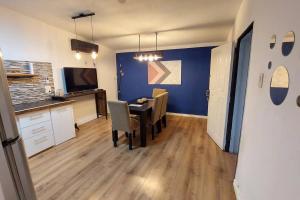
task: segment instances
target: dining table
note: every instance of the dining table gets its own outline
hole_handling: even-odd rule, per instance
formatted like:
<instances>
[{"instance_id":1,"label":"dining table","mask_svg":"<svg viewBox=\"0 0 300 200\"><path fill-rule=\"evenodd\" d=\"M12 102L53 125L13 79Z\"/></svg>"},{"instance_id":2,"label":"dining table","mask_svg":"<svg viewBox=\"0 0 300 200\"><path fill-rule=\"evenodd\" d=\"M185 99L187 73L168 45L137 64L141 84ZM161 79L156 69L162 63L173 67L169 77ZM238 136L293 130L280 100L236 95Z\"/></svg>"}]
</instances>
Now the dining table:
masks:
<instances>
[{"instance_id":1,"label":"dining table","mask_svg":"<svg viewBox=\"0 0 300 200\"><path fill-rule=\"evenodd\" d=\"M134 99L136 100L129 101L129 108L130 114L137 115L139 119L140 125L140 146L142 147L146 147L147 145L147 128L148 120L150 119L152 110L153 101L150 100L150 99L142 103L138 103L138 99Z\"/></svg>"}]
</instances>

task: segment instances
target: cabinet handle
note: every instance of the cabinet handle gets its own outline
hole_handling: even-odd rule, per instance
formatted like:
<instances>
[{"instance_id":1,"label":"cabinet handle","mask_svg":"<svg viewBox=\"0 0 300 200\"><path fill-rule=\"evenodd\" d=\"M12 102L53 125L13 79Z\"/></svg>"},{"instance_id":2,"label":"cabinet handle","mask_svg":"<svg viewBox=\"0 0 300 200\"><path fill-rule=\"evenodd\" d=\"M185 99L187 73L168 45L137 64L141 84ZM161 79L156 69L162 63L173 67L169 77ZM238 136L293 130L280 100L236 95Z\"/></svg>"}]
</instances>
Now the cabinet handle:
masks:
<instances>
[{"instance_id":1,"label":"cabinet handle","mask_svg":"<svg viewBox=\"0 0 300 200\"><path fill-rule=\"evenodd\" d=\"M64 112L68 109L65 108L61 108L63 109L58 109L57 112Z\"/></svg>"},{"instance_id":2,"label":"cabinet handle","mask_svg":"<svg viewBox=\"0 0 300 200\"><path fill-rule=\"evenodd\" d=\"M32 116L31 115L30 120L35 120L43 117L43 114L37 114L39 115Z\"/></svg>"},{"instance_id":3,"label":"cabinet handle","mask_svg":"<svg viewBox=\"0 0 300 200\"><path fill-rule=\"evenodd\" d=\"M36 134L46 130L45 126L43 126L32 130L32 134Z\"/></svg>"},{"instance_id":4,"label":"cabinet handle","mask_svg":"<svg viewBox=\"0 0 300 200\"><path fill-rule=\"evenodd\" d=\"M47 136L43 136L43 137L36 140L34 140L35 145L36 144L39 144L47 141L48 140Z\"/></svg>"}]
</instances>

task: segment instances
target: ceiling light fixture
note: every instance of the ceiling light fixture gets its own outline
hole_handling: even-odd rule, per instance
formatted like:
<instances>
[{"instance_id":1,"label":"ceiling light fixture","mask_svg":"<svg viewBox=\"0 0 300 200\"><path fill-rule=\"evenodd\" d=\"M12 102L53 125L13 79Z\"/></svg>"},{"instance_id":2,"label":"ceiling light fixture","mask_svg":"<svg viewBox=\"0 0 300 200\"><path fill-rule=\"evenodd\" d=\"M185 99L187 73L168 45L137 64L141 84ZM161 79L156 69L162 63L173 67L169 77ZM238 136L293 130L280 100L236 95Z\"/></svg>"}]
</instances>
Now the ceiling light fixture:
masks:
<instances>
[{"instance_id":1,"label":"ceiling light fixture","mask_svg":"<svg viewBox=\"0 0 300 200\"><path fill-rule=\"evenodd\" d=\"M81 58L81 53L79 52L90 53L91 53L91 56L94 61L97 58L98 54L98 45L89 42L85 42L77 39L78 34L77 33L77 26L76 21L79 17L80 18L90 17L91 33L91 39L93 43L94 41L94 33L93 16L96 14L93 12L89 12L91 13L81 13L78 15L72 17L72 18L74 21L74 25L76 37L76 39L71 39L71 48L74 52L75 50L75 58L78 60L82 59Z\"/></svg>"},{"instance_id":2,"label":"ceiling light fixture","mask_svg":"<svg viewBox=\"0 0 300 200\"><path fill-rule=\"evenodd\" d=\"M138 51L134 56L133 58L136 60L140 61L141 62L146 61L144 62L150 61L148 62L156 61L163 58L162 53L161 51L158 51L158 34L157 32L155 33L156 39L156 46L155 51L147 52L141 52L141 48L140 33L139 36L139 47Z\"/></svg>"}]
</instances>

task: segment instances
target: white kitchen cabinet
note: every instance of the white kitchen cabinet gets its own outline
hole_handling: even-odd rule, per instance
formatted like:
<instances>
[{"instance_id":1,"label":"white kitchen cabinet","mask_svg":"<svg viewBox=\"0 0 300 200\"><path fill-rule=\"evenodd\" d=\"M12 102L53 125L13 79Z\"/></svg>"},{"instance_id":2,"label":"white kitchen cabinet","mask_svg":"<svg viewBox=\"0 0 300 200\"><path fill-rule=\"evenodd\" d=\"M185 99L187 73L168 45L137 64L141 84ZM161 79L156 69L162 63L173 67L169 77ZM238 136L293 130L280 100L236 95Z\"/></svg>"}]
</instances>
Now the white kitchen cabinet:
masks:
<instances>
[{"instance_id":1,"label":"white kitchen cabinet","mask_svg":"<svg viewBox=\"0 0 300 200\"><path fill-rule=\"evenodd\" d=\"M73 106L71 105L65 105L67 106L63 106L52 108L50 109L52 125L53 129L54 139L56 145L60 144L76 136L75 132L74 121Z\"/></svg>"},{"instance_id":2,"label":"white kitchen cabinet","mask_svg":"<svg viewBox=\"0 0 300 200\"><path fill-rule=\"evenodd\" d=\"M32 156L46 149L64 142L76 136L75 134L73 110L73 106L69 104L69 105L60 106L51 108L51 109L47 108L38 111L34 111L24 114L17 115L17 120L18 129L23 140L26 153L27 157Z\"/></svg>"},{"instance_id":3,"label":"white kitchen cabinet","mask_svg":"<svg viewBox=\"0 0 300 200\"><path fill-rule=\"evenodd\" d=\"M54 145L54 141L52 132L44 133L42 133L33 137L26 139L24 139L24 143L26 154L29 157L42 151Z\"/></svg>"},{"instance_id":4,"label":"white kitchen cabinet","mask_svg":"<svg viewBox=\"0 0 300 200\"><path fill-rule=\"evenodd\" d=\"M26 155L29 157L44 150L53 146L54 146L54 142L52 124L51 122L50 111L49 109L45 109L43 110L37 111L24 114L17 116L17 123L20 134L23 138Z\"/></svg>"},{"instance_id":5,"label":"white kitchen cabinet","mask_svg":"<svg viewBox=\"0 0 300 200\"><path fill-rule=\"evenodd\" d=\"M19 116L19 122L20 128L23 128L28 127L42 122L49 121L50 121L50 114L49 109L44 109L46 110L43 110L32 112L25 114Z\"/></svg>"},{"instance_id":6,"label":"white kitchen cabinet","mask_svg":"<svg viewBox=\"0 0 300 200\"><path fill-rule=\"evenodd\" d=\"M22 129L22 136L24 140L28 139L37 135L39 135L45 133L51 133L53 132L52 125L51 121L48 121L39 123L36 124Z\"/></svg>"}]
</instances>

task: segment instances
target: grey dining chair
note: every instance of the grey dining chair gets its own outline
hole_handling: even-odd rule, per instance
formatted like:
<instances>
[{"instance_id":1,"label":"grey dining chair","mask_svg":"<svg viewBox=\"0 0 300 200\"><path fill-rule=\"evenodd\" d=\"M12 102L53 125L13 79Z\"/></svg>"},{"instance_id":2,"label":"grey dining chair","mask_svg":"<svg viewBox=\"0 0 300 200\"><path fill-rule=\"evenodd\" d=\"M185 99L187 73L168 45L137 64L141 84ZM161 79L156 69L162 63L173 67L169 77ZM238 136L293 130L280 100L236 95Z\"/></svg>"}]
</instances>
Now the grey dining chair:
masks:
<instances>
[{"instance_id":1,"label":"grey dining chair","mask_svg":"<svg viewBox=\"0 0 300 200\"><path fill-rule=\"evenodd\" d=\"M163 98L161 110L160 118L165 128L167 125L167 121L166 117L167 109L168 97L169 93L167 92L166 92L162 94L163 96Z\"/></svg>"},{"instance_id":2,"label":"grey dining chair","mask_svg":"<svg viewBox=\"0 0 300 200\"><path fill-rule=\"evenodd\" d=\"M132 139L135 135L135 131L139 128L139 123L137 119L133 118L130 117L128 103L123 101L108 101L108 104L111 115L112 125L112 138L114 146L115 147L117 147L118 137L118 131L124 131L128 139L129 146L129 150L132 150Z\"/></svg>"},{"instance_id":3,"label":"grey dining chair","mask_svg":"<svg viewBox=\"0 0 300 200\"><path fill-rule=\"evenodd\" d=\"M152 92L152 98L154 98L159 95L166 92L168 91L165 89L158 88L154 88Z\"/></svg>"},{"instance_id":4,"label":"grey dining chair","mask_svg":"<svg viewBox=\"0 0 300 200\"><path fill-rule=\"evenodd\" d=\"M161 128L160 126L159 128L160 120L161 111L163 100L163 95L161 94L157 96L153 99L153 104L151 116L151 120L152 134L152 139L154 139L155 135L155 127L159 129L160 132Z\"/></svg>"}]
</instances>

